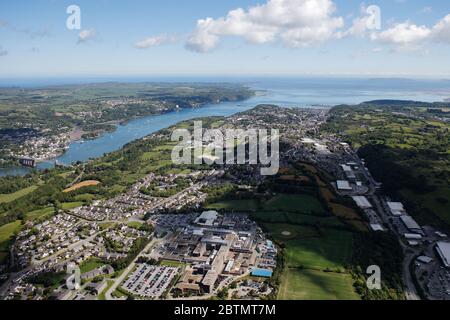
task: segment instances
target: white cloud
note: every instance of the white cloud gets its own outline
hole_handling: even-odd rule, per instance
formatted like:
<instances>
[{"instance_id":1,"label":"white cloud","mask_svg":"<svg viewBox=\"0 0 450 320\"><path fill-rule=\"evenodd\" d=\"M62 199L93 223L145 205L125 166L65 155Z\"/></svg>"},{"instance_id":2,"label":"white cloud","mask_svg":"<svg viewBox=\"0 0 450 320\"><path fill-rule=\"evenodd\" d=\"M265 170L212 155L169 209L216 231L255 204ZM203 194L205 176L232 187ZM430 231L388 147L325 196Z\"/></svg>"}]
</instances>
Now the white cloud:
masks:
<instances>
[{"instance_id":1,"label":"white cloud","mask_svg":"<svg viewBox=\"0 0 450 320\"><path fill-rule=\"evenodd\" d=\"M425 14L427 13L431 13L433 10L431 6L425 6L421 11L421 13L425 13Z\"/></svg>"},{"instance_id":2,"label":"white cloud","mask_svg":"<svg viewBox=\"0 0 450 320\"><path fill-rule=\"evenodd\" d=\"M200 52L207 52L217 47L222 36L236 36L242 38L249 43L260 44L281 40L288 47L305 47L320 43L337 36L337 30L344 25L343 18L334 16L335 6L332 0L269 0L264 4L251 7L247 10L240 8L230 11L226 16L217 19L209 18L198 20L196 29L189 38L186 45L188 49Z\"/></svg>"},{"instance_id":3,"label":"white cloud","mask_svg":"<svg viewBox=\"0 0 450 320\"><path fill-rule=\"evenodd\" d=\"M371 38L372 40L387 44L406 47L406 46L415 45L429 38L431 30L425 26L418 26L407 21L407 22L397 24L390 28L384 31L376 33L372 33Z\"/></svg>"},{"instance_id":4,"label":"white cloud","mask_svg":"<svg viewBox=\"0 0 450 320\"><path fill-rule=\"evenodd\" d=\"M371 33L371 39L378 42L390 45L392 45L398 49L420 49L423 44L427 42L438 43L443 43L450 44L450 14L437 22L432 28L423 25L419 26L408 21L402 23L396 24L392 27L384 31Z\"/></svg>"},{"instance_id":5,"label":"white cloud","mask_svg":"<svg viewBox=\"0 0 450 320\"><path fill-rule=\"evenodd\" d=\"M350 36L365 37L368 33L369 29L368 28L369 19L371 18L364 3L360 5L360 15L354 19L353 19L351 27L344 31L339 33L339 38L342 38Z\"/></svg>"},{"instance_id":6,"label":"white cloud","mask_svg":"<svg viewBox=\"0 0 450 320\"><path fill-rule=\"evenodd\" d=\"M79 33L78 42L79 43L88 42L86 41L92 40L96 38L97 34L95 29L91 29L87 30L88 29L84 30L83 30Z\"/></svg>"},{"instance_id":7,"label":"white cloud","mask_svg":"<svg viewBox=\"0 0 450 320\"><path fill-rule=\"evenodd\" d=\"M432 39L437 42L440 42L450 44L450 14L449 14L441 20L433 27L432 32Z\"/></svg>"},{"instance_id":8,"label":"white cloud","mask_svg":"<svg viewBox=\"0 0 450 320\"><path fill-rule=\"evenodd\" d=\"M139 48L140 49L144 49L162 45L174 43L178 41L177 37L173 35L163 34L151 37L149 37L136 43L135 42L135 47Z\"/></svg>"}]
</instances>

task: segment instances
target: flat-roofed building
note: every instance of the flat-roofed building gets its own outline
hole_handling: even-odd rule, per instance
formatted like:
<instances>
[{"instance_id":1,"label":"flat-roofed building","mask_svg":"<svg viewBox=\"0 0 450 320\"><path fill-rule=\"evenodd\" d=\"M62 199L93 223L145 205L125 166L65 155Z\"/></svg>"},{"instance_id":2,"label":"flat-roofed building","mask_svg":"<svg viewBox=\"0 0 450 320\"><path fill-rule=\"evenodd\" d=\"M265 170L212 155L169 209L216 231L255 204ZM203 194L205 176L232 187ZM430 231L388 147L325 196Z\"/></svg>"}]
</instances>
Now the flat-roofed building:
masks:
<instances>
[{"instance_id":1,"label":"flat-roofed building","mask_svg":"<svg viewBox=\"0 0 450 320\"><path fill-rule=\"evenodd\" d=\"M347 191L351 191L352 189L352 187L350 185L348 181L342 180L338 180L337 182L337 186L338 190Z\"/></svg>"},{"instance_id":2,"label":"flat-roofed building","mask_svg":"<svg viewBox=\"0 0 450 320\"><path fill-rule=\"evenodd\" d=\"M419 256L416 260L422 263L427 264L431 263L434 260L430 257L426 256Z\"/></svg>"},{"instance_id":3,"label":"flat-roofed building","mask_svg":"<svg viewBox=\"0 0 450 320\"><path fill-rule=\"evenodd\" d=\"M439 256L443 263L446 268L450 268L450 242L445 242L439 241L441 242L437 242L436 247L436 251L438 252Z\"/></svg>"},{"instance_id":4,"label":"flat-roofed building","mask_svg":"<svg viewBox=\"0 0 450 320\"><path fill-rule=\"evenodd\" d=\"M216 211L206 211L202 213L195 221L196 224L204 226L213 226L218 217L218 212Z\"/></svg>"},{"instance_id":5,"label":"flat-roofed building","mask_svg":"<svg viewBox=\"0 0 450 320\"><path fill-rule=\"evenodd\" d=\"M347 165L341 165L342 168L344 172L352 171L351 167Z\"/></svg>"},{"instance_id":6,"label":"flat-roofed building","mask_svg":"<svg viewBox=\"0 0 450 320\"><path fill-rule=\"evenodd\" d=\"M387 204L390 210L392 215L396 216L400 216L406 214L406 212L404 208L402 203L398 202L387 202Z\"/></svg>"},{"instance_id":7,"label":"flat-roofed building","mask_svg":"<svg viewBox=\"0 0 450 320\"><path fill-rule=\"evenodd\" d=\"M421 240L423 238L422 235L414 233L405 233L404 235L405 239L412 240Z\"/></svg>"},{"instance_id":8,"label":"flat-roofed building","mask_svg":"<svg viewBox=\"0 0 450 320\"><path fill-rule=\"evenodd\" d=\"M400 218L405 226L413 233L417 233L423 235L423 231L419 224L410 216L406 215L401 215Z\"/></svg>"},{"instance_id":9,"label":"flat-roofed building","mask_svg":"<svg viewBox=\"0 0 450 320\"><path fill-rule=\"evenodd\" d=\"M366 197L362 196L352 196L353 200L356 202L357 206L363 209L365 209L372 208L372 204L370 203Z\"/></svg>"},{"instance_id":10,"label":"flat-roofed building","mask_svg":"<svg viewBox=\"0 0 450 320\"><path fill-rule=\"evenodd\" d=\"M381 224L370 224L371 229L376 232L377 231L385 231L385 230Z\"/></svg>"}]
</instances>

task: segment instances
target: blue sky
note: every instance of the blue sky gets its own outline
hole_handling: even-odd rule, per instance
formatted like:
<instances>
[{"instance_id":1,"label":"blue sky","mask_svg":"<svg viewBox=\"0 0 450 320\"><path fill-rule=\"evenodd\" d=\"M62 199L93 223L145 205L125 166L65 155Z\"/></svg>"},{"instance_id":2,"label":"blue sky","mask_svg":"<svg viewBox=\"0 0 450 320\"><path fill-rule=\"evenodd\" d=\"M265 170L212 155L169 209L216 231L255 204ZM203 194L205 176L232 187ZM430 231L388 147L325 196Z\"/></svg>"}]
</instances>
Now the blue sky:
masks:
<instances>
[{"instance_id":1,"label":"blue sky","mask_svg":"<svg viewBox=\"0 0 450 320\"><path fill-rule=\"evenodd\" d=\"M333 75L449 77L450 71L450 2L446 0L369 0L365 2L350 0L133 0L73 0L69 1L47 0L1 0L0 5L0 77L7 78L61 76L144 76L171 75ZM381 10L381 30L356 28L357 21L365 23L367 16L366 8L376 4ZM81 8L81 30L66 29L67 8L72 3ZM242 7L239 13L226 18L228 13ZM197 24L197 20L209 18L208 22ZM280 8L280 16L273 13ZM253 10L259 4L259 10Z\"/></svg>"}]
</instances>

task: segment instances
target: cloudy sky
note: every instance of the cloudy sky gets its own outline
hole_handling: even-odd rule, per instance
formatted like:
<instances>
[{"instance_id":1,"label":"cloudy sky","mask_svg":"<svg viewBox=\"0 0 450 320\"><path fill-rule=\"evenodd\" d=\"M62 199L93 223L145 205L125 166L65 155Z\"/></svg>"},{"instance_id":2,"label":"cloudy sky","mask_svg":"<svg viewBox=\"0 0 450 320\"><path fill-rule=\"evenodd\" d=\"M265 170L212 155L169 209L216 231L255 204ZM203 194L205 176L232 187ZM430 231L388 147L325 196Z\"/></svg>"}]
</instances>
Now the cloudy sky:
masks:
<instances>
[{"instance_id":1,"label":"cloudy sky","mask_svg":"<svg viewBox=\"0 0 450 320\"><path fill-rule=\"evenodd\" d=\"M332 75L449 77L450 72L450 0L368 0L364 2L353 0L102 0L1 0L0 5L0 77L93 76L213 75ZM67 7L77 4L81 13L80 29L67 29ZM71 25L76 25L76 19L70 19Z\"/></svg>"}]
</instances>

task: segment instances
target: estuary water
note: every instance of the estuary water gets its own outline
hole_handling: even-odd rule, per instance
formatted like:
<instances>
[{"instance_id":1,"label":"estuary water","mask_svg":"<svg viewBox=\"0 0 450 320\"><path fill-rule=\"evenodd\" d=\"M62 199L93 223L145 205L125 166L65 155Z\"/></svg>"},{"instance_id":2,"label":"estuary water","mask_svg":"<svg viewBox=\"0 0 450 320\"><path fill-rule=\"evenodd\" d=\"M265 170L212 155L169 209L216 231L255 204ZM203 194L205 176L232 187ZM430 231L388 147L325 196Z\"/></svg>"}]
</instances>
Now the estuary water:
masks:
<instances>
[{"instance_id":1,"label":"estuary water","mask_svg":"<svg viewBox=\"0 0 450 320\"><path fill-rule=\"evenodd\" d=\"M43 169L53 167L55 161L67 165L79 161L85 161L119 149L129 142L141 138L182 121L200 117L217 116L227 116L250 109L260 104L273 104L285 107L327 107L339 104L356 104L366 101L381 99L413 100L430 102L443 101L450 98L450 81L446 80L373 79L309 78L296 78L234 79L230 78L212 79L191 78L193 79L176 78L178 79L118 79L117 81L128 82L137 81L196 82L235 82L242 83L257 91L257 95L245 101L210 104L194 109L185 109L160 115L146 117L130 121L123 125L119 125L116 131L102 135L96 139L71 143L66 153L50 161L39 163L36 169ZM13 175L23 175L30 171L28 167L13 167L0 170L0 176ZM60 84L73 83L61 80ZM23 86L34 86L28 83ZM38 86L47 85L41 82ZM98 82L104 80L99 78ZM0 81L0 85L5 84Z\"/></svg>"}]
</instances>

